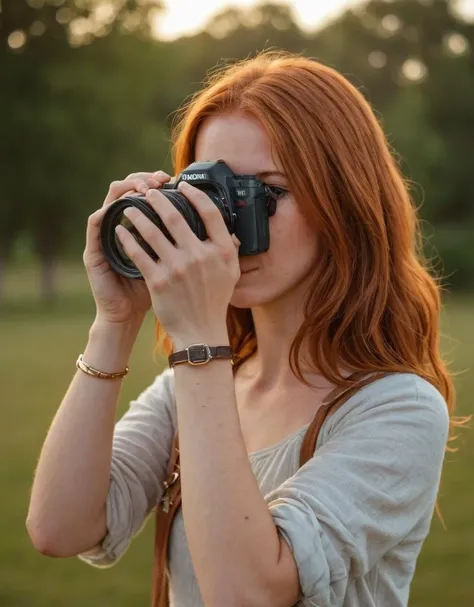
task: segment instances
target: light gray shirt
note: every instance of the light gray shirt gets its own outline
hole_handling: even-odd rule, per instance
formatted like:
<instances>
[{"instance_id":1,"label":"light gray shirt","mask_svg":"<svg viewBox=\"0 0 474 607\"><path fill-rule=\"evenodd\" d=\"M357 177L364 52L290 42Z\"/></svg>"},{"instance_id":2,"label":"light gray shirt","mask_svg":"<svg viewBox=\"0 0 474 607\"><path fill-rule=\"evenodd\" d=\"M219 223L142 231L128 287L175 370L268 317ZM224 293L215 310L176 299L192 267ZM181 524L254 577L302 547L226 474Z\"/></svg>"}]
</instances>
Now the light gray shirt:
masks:
<instances>
[{"instance_id":1,"label":"light gray shirt","mask_svg":"<svg viewBox=\"0 0 474 607\"><path fill-rule=\"evenodd\" d=\"M436 499L449 427L449 419L445 399L431 384L414 374L390 374L361 389L324 422L319 435L314 457L298 470L299 451L308 424L278 444L249 454L252 468L275 523L291 547L298 569L304 599L297 603L298 607L402 607L408 604L409 588L422 544L428 533ZM115 427L109 492L107 502L107 535L93 551L78 556L96 568L114 565L124 553L161 497L173 436L177 423L173 369L167 369L135 400ZM173 522L169 552L170 600L172 607L203 607L202 601L187 543L181 509Z\"/></svg>"}]
</instances>

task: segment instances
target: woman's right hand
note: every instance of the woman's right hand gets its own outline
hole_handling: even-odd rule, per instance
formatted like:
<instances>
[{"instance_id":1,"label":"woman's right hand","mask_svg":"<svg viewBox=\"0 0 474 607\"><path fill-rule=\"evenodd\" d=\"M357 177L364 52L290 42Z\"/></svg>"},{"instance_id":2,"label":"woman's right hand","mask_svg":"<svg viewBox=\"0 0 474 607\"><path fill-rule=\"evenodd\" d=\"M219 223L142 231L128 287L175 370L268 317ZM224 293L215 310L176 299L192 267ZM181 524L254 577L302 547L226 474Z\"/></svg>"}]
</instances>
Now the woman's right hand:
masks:
<instances>
[{"instance_id":1,"label":"woman's right hand","mask_svg":"<svg viewBox=\"0 0 474 607\"><path fill-rule=\"evenodd\" d=\"M99 234L102 220L109 205L116 200L131 192L146 194L147 190L152 188L159 189L172 178L161 170L154 173L135 173L128 176L125 180L112 182L102 207L89 217L87 227L86 244L83 259L97 308L96 317L99 322L118 324L127 324L135 321L141 324L151 304L150 296L145 281L125 278L113 270L104 255L101 247Z\"/></svg>"}]
</instances>

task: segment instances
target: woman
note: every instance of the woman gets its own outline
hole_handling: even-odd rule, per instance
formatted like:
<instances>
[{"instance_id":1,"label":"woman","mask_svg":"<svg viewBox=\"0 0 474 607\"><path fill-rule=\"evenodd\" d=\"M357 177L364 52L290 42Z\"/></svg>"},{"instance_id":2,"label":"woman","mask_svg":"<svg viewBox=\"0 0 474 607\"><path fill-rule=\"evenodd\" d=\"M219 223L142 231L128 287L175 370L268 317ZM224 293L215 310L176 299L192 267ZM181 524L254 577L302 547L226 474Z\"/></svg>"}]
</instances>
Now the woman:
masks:
<instances>
[{"instance_id":1,"label":"woman","mask_svg":"<svg viewBox=\"0 0 474 607\"><path fill-rule=\"evenodd\" d=\"M171 178L162 172L138 173L112 184L103 207L89 218L84 259L97 308L82 361L106 374L124 370L146 312L152 304L167 355L195 344L232 347L237 362L220 358L199 366L180 364L161 373L113 428L121 377L109 382L77 371L46 438L36 473L27 524L34 545L44 554L63 557L75 555L100 568L119 560L162 495L173 435L179 426L183 508L174 522L170 545L171 603L176 607L219 606L405 606L419 551L428 533L437 494L453 404L453 386L438 349L440 292L421 259L417 218L403 180L372 111L362 95L341 75L316 61L289 55L267 54L237 64L217 76L188 104L176 133L173 159L176 174L194 161L223 159L235 173L254 174L273 188L278 210L270 219L270 249L263 254L238 259L238 241L230 235L219 212L207 195L186 183L179 188L202 217L210 238L202 243L158 188ZM175 246L136 209L128 217L160 258L156 264L124 228L116 232L125 250L143 274L145 282L126 280L112 272L98 244L99 225L108 205L131 189L145 194L177 242ZM298 453L305 430L329 393L355 371L388 373L385 377L360 390L323 423L314 457L298 470Z\"/></svg>"}]
</instances>

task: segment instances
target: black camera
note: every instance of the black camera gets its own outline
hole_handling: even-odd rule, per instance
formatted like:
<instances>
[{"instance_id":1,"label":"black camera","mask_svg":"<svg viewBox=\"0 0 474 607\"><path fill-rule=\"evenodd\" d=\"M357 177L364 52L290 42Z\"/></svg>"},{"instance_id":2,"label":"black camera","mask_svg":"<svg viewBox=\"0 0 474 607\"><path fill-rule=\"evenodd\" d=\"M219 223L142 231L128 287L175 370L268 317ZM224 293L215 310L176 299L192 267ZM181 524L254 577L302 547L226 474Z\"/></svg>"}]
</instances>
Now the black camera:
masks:
<instances>
[{"instance_id":1,"label":"black camera","mask_svg":"<svg viewBox=\"0 0 474 607\"><path fill-rule=\"evenodd\" d=\"M193 163L180 173L175 183L164 185L160 190L180 212L192 230L200 240L206 240L208 236L204 224L195 208L176 188L181 181L187 181L207 194L220 211L230 234L235 234L241 243L239 256L255 255L267 251L269 247L269 217L274 215L281 188L273 188L265 184L254 175L235 175L223 160ZM120 224L127 228L148 254L157 262L158 257L123 213L124 209L133 206L143 212L165 235L175 245L174 240L159 216L146 200L145 196L132 194L119 199L111 204L104 216L100 230L100 239L104 254L113 269L125 277L143 279L139 270L126 254L115 233L115 227Z\"/></svg>"}]
</instances>

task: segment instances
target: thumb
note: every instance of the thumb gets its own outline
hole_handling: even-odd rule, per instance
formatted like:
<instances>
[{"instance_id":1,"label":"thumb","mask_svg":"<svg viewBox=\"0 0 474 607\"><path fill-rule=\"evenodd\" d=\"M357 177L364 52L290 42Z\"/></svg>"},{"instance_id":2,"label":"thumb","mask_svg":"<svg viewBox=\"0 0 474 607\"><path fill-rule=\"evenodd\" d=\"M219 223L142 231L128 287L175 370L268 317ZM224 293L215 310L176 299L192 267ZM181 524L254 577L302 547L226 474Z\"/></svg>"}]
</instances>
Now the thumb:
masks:
<instances>
[{"instance_id":1,"label":"thumb","mask_svg":"<svg viewBox=\"0 0 474 607\"><path fill-rule=\"evenodd\" d=\"M237 249L240 247L241 243L239 239L237 238L235 234L232 234L232 239Z\"/></svg>"}]
</instances>

